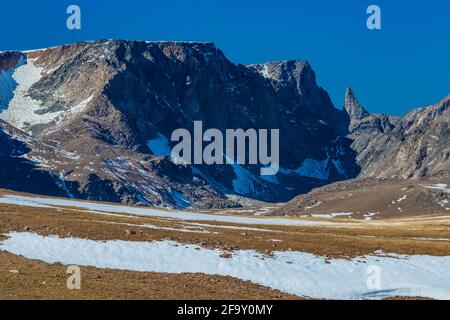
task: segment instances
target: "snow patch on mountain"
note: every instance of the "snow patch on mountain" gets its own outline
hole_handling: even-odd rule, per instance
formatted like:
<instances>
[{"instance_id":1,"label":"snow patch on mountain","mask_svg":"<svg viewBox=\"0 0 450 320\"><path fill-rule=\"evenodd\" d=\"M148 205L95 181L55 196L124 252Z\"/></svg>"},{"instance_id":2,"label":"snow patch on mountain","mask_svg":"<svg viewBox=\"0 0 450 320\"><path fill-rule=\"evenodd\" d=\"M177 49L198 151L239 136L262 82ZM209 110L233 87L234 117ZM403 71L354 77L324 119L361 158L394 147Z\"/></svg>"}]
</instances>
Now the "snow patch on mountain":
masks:
<instances>
[{"instance_id":1,"label":"snow patch on mountain","mask_svg":"<svg viewBox=\"0 0 450 320\"><path fill-rule=\"evenodd\" d=\"M184 195L177 191L173 191L172 194L171 193L173 199L179 208L183 209L187 209L191 208L191 204L190 202Z\"/></svg>"},{"instance_id":2,"label":"snow patch on mountain","mask_svg":"<svg viewBox=\"0 0 450 320\"><path fill-rule=\"evenodd\" d=\"M425 186L425 188L439 190L443 191L447 193L450 193L450 189L449 189L447 184L439 183L437 184L436 184L429 186Z\"/></svg>"},{"instance_id":3,"label":"snow patch on mountain","mask_svg":"<svg viewBox=\"0 0 450 320\"><path fill-rule=\"evenodd\" d=\"M233 167L236 177L232 182L235 193L236 192L243 195L250 194L253 190L254 189L252 180L254 178L252 174L238 164L233 164Z\"/></svg>"},{"instance_id":4,"label":"snow patch on mountain","mask_svg":"<svg viewBox=\"0 0 450 320\"><path fill-rule=\"evenodd\" d=\"M28 125L31 125L51 122L55 118L60 114L60 112L52 113L48 113L40 115L34 112L41 108L41 103L38 101L33 99L27 95L28 91L34 83L38 82L42 77L42 73L43 69L35 65L32 58L25 63L16 68L11 76L17 84L17 85L13 93L13 97L6 108L0 113L0 118L18 128L23 129Z\"/></svg>"},{"instance_id":5,"label":"snow patch on mountain","mask_svg":"<svg viewBox=\"0 0 450 320\"><path fill-rule=\"evenodd\" d=\"M71 117L78 114L82 113L93 99L92 95L68 109L54 112L37 112L43 107L41 102L32 98L28 95L29 89L43 77L44 69L35 65L35 59L25 59L21 57L16 67L5 72L1 70L0 77L0 118L18 128L27 131L30 126L41 124L47 124L53 121L57 124L60 124ZM56 130L55 125L51 130Z\"/></svg>"},{"instance_id":6,"label":"snow patch on mountain","mask_svg":"<svg viewBox=\"0 0 450 320\"><path fill-rule=\"evenodd\" d=\"M339 160L334 160L333 158L332 162L335 168L337 169L338 173L344 177L348 176L347 175L347 173L342 162Z\"/></svg>"},{"instance_id":7,"label":"snow patch on mountain","mask_svg":"<svg viewBox=\"0 0 450 320\"><path fill-rule=\"evenodd\" d=\"M93 95L91 95L91 96L84 100L78 104L74 106L69 110L69 114L71 115L75 115L80 113L84 111L89 103L93 100Z\"/></svg>"},{"instance_id":8,"label":"snow patch on mountain","mask_svg":"<svg viewBox=\"0 0 450 320\"><path fill-rule=\"evenodd\" d=\"M317 214L311 214L311 217L318 218L334 218L345 217L349 217L353 215L355 213L348 213L342 212L344 213L335 213Z\"/></svg>"},{"instance_id":9,"label":"snow patch on mountain","mask_svg":"<svg viewBox=\"0 0 450 320\"><path fill-rule=\"evenodd\" d=\"M170 156L171 154L171 149L168 141L167 138L160 133L158 133L160 132L156 133L156 137L148 141L147 144L149 148L155 156Z\"/></svg>"},{"instance_id":10,"label":"snow patch on mountain","mask_svg":"<svg viewBox=\"0 0 450 320\"><path fill-rule=\"evenodd\" d=\"M271 79L273 78L270 73L269 70L268 66L266 65L264 65L262 69L261 71L260 69L260 74L267 79Z\"/></svg>"},{"instance_id":11,"label":"snow patch on mountain","mask_svg":"<svg viewBox=\"0 0 450 320\"><path fill-rule=\"evenodd\" d=\"M77 115L80 114L85 111L88 105L93 99L93 94L86 99L66 110L62 112L57 112L58 115L53 119L55 125L50 128L51 129L46 130L46 132L53 132L57 130L61 124L68 120L72 117Z\"/></svg>"},{"instance_id":12,"label":"snow patch on mountain","mask_svg":"<svg viewBox=\"0 0 450 320\"><path fill-rule=\"evenodd\" d=\"M293 174L302 176L315 178L325 180L329 178L328 158L323 160L319 160L307 158L303 162L301 166L296 169L292 170L293 169L280 168L280 172L286 174Z\"/></svg>"}]
</instances>

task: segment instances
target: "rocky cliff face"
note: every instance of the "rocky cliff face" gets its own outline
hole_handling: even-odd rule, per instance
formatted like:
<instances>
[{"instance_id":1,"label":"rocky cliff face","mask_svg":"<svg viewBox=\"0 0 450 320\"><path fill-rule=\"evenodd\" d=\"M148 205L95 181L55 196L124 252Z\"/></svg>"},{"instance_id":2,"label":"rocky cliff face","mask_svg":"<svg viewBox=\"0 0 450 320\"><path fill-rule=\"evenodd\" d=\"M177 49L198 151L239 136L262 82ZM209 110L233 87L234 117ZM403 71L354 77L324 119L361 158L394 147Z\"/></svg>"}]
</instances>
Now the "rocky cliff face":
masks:
<instances>
[{"instance_id":1,"label":"rocky cliff face","mask_svg":"<svg viewBox=\"0 0 450 320\"><path fill-rule=\"evenodd\" d=\"M348 128L348 120L345 112L334 107L328 94L325 90L317 85L316 76L310 65L307 61L283 61L252 65L250 67L258 71L264 78L268 79L275 92L276 99L284 105L290 106L290 111L294 113L299 113L298 117L302 117L301 112L307 111L326 123L330 127L332 127L339 135L346 135Z\"/></svg>"},{"instance_id":2,"label":"rocky cliff face","mask_svg":"<svg viewBox=\"0 0 450 320\"><path fill-rule=\"evenodd\" d=\"M370 115L362 109L352 108L349 113L351 120L349 139L353 140L352 147L357 153L357 162L361 169L360 177L386 178L398 178L402 179L422 177L449 170L450 166L448 161L449 151L449 125L450 121L448 108L450 104L450 95L436 104L411 111L403 117L397 118L384 115ZM359 104L353 95L352 102L353 107Z\"/></svg>"},{"instance_id":3,"label":"rocky cliff face","mask_svg":"<svg viewBox=\"0 0 450 320\"><path fill-rule=\"evenodd\" d=\"M26 155L32 150L27 142L30 142L29 138L21 134L8 124L0 120L0 188L4 188L9 189L26 192L43 194L44 195L69 196L64 187L64 182L58 176L39 167L32 159L27 159Z\"/></svg>"},{"instance_id":4,"label":"rocky cliff face","mask_svg":"<svg viewBox=\"0 0 450 320\"><path fill-rule=\"evenodd\" d=\"M2 89L10 98L0 114L0 118L28 134L34 139L70 154L72 158L61 161L51 153L44 153L42 148L32 148L27 155L34 158L37 165L73 184L72 195L89 199L175 207L197 207L201 208L235 206L244 198L272 201L285 201L296 195L333 181L355 177L360 170L355 163L356 154L350 147L351 141L345 136L348 120L346 113L334 108L327 93L317 85L314 72L307 62L293 61L247 66L233 64L212 43L176 42L98 41L51 48L25 54L15 53L24 60L16 65L4 62L16 85ZM259 176L259 166L236 165L216 166L174 164L166 155L171 146L170 135L177 127L191 130L195 120L203 122L204 129L280 129L280 171L276 177L266 178Z\"/></svg>"}]
</instances>

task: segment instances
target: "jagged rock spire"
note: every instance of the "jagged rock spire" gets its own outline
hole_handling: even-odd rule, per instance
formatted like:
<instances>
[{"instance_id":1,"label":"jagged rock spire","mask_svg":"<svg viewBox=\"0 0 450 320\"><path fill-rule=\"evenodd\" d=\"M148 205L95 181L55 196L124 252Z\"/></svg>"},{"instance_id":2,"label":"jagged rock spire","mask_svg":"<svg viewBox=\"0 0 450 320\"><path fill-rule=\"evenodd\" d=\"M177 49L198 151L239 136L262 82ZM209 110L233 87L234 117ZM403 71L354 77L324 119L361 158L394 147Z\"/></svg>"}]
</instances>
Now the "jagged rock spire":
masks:
<instances>
[{"instance_id":1,"label":"jagged rock spire","mask_svg":"<svg viewBox=\"0 0 450 320\"><path fill-rule=\"evenodd\" d=\"M350 120L360 120L368 116L370 114L369 113L365 108L360 105L353 92L351 88L349 86L346 90L344 104L344 108L350 118Z\"/></svg>"}]
</instances>

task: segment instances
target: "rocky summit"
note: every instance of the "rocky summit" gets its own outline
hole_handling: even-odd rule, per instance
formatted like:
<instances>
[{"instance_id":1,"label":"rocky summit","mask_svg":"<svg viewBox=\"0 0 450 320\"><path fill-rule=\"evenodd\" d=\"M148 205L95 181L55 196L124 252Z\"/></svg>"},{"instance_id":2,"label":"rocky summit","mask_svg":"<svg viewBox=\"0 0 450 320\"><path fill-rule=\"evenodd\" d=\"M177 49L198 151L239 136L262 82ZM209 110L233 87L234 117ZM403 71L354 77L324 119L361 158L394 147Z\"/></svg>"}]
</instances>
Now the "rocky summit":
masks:
<instances>
[{"instance_id":1,"label":"rocky summit","mask_svg":"<svg viewBox=\"0 0 450 320\"><path fill-rule=\"evenodd\" d=\"M327 92L317 84L315 72L307 61L284 61L250 65L233 64L213 43L187 42L158 42L104 40L78 43L35 51L0 53L0 156L11 166L0 169L0 187L45 194L85 199L177 208L211 208L234 207L253 201L282 202L333 182L360 177L394 177L409 178L447 169L448 151L448 98L436 105L414 111L402 118L370 114L360 105L351 89L347 90L343 110L335 108ZM170 159L171 133L179 128L193 129L194 121L202 121L204 129L215 128L223 132L227 129L280 129L280 167L277 176L259 176L260 165L187 165Z\"/></svg>"}]
</instances>

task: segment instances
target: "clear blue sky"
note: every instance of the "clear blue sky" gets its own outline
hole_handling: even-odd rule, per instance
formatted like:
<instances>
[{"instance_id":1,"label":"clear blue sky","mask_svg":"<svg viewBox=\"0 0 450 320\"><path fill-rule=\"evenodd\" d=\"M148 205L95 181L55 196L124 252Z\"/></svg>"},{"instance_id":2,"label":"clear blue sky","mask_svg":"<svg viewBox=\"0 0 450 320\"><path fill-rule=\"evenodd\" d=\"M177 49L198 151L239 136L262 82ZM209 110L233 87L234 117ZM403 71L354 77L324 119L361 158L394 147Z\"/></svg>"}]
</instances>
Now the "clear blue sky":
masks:
<instances>
[{"instance_id":1,"label":"clear blue sky","mask_svg":"<svg viewBox=\"0 0 450 320\"><path fill-rule=\"evenodd\" d=\"M336 106L341 108L345 87L351 86L361 102L371 112L400 115L413 108L436 102L450 92L450 0L444 0L278 0L274 1L216 0L129 0L125 1L87 0L78 0L0 1L1 50L39 48L78 41L111 38L151 40L188 40L213 41L233 62L245 64L288 59L305 59L309 60L317 74L319 84L329 92ZM66 7L71 4L78 4L82 10L82 31L69 31L66 27ZM380 5L382 12L382 31L369 31L366 27L366 7L371 4Z\"/></svg>"}]
</instances>

